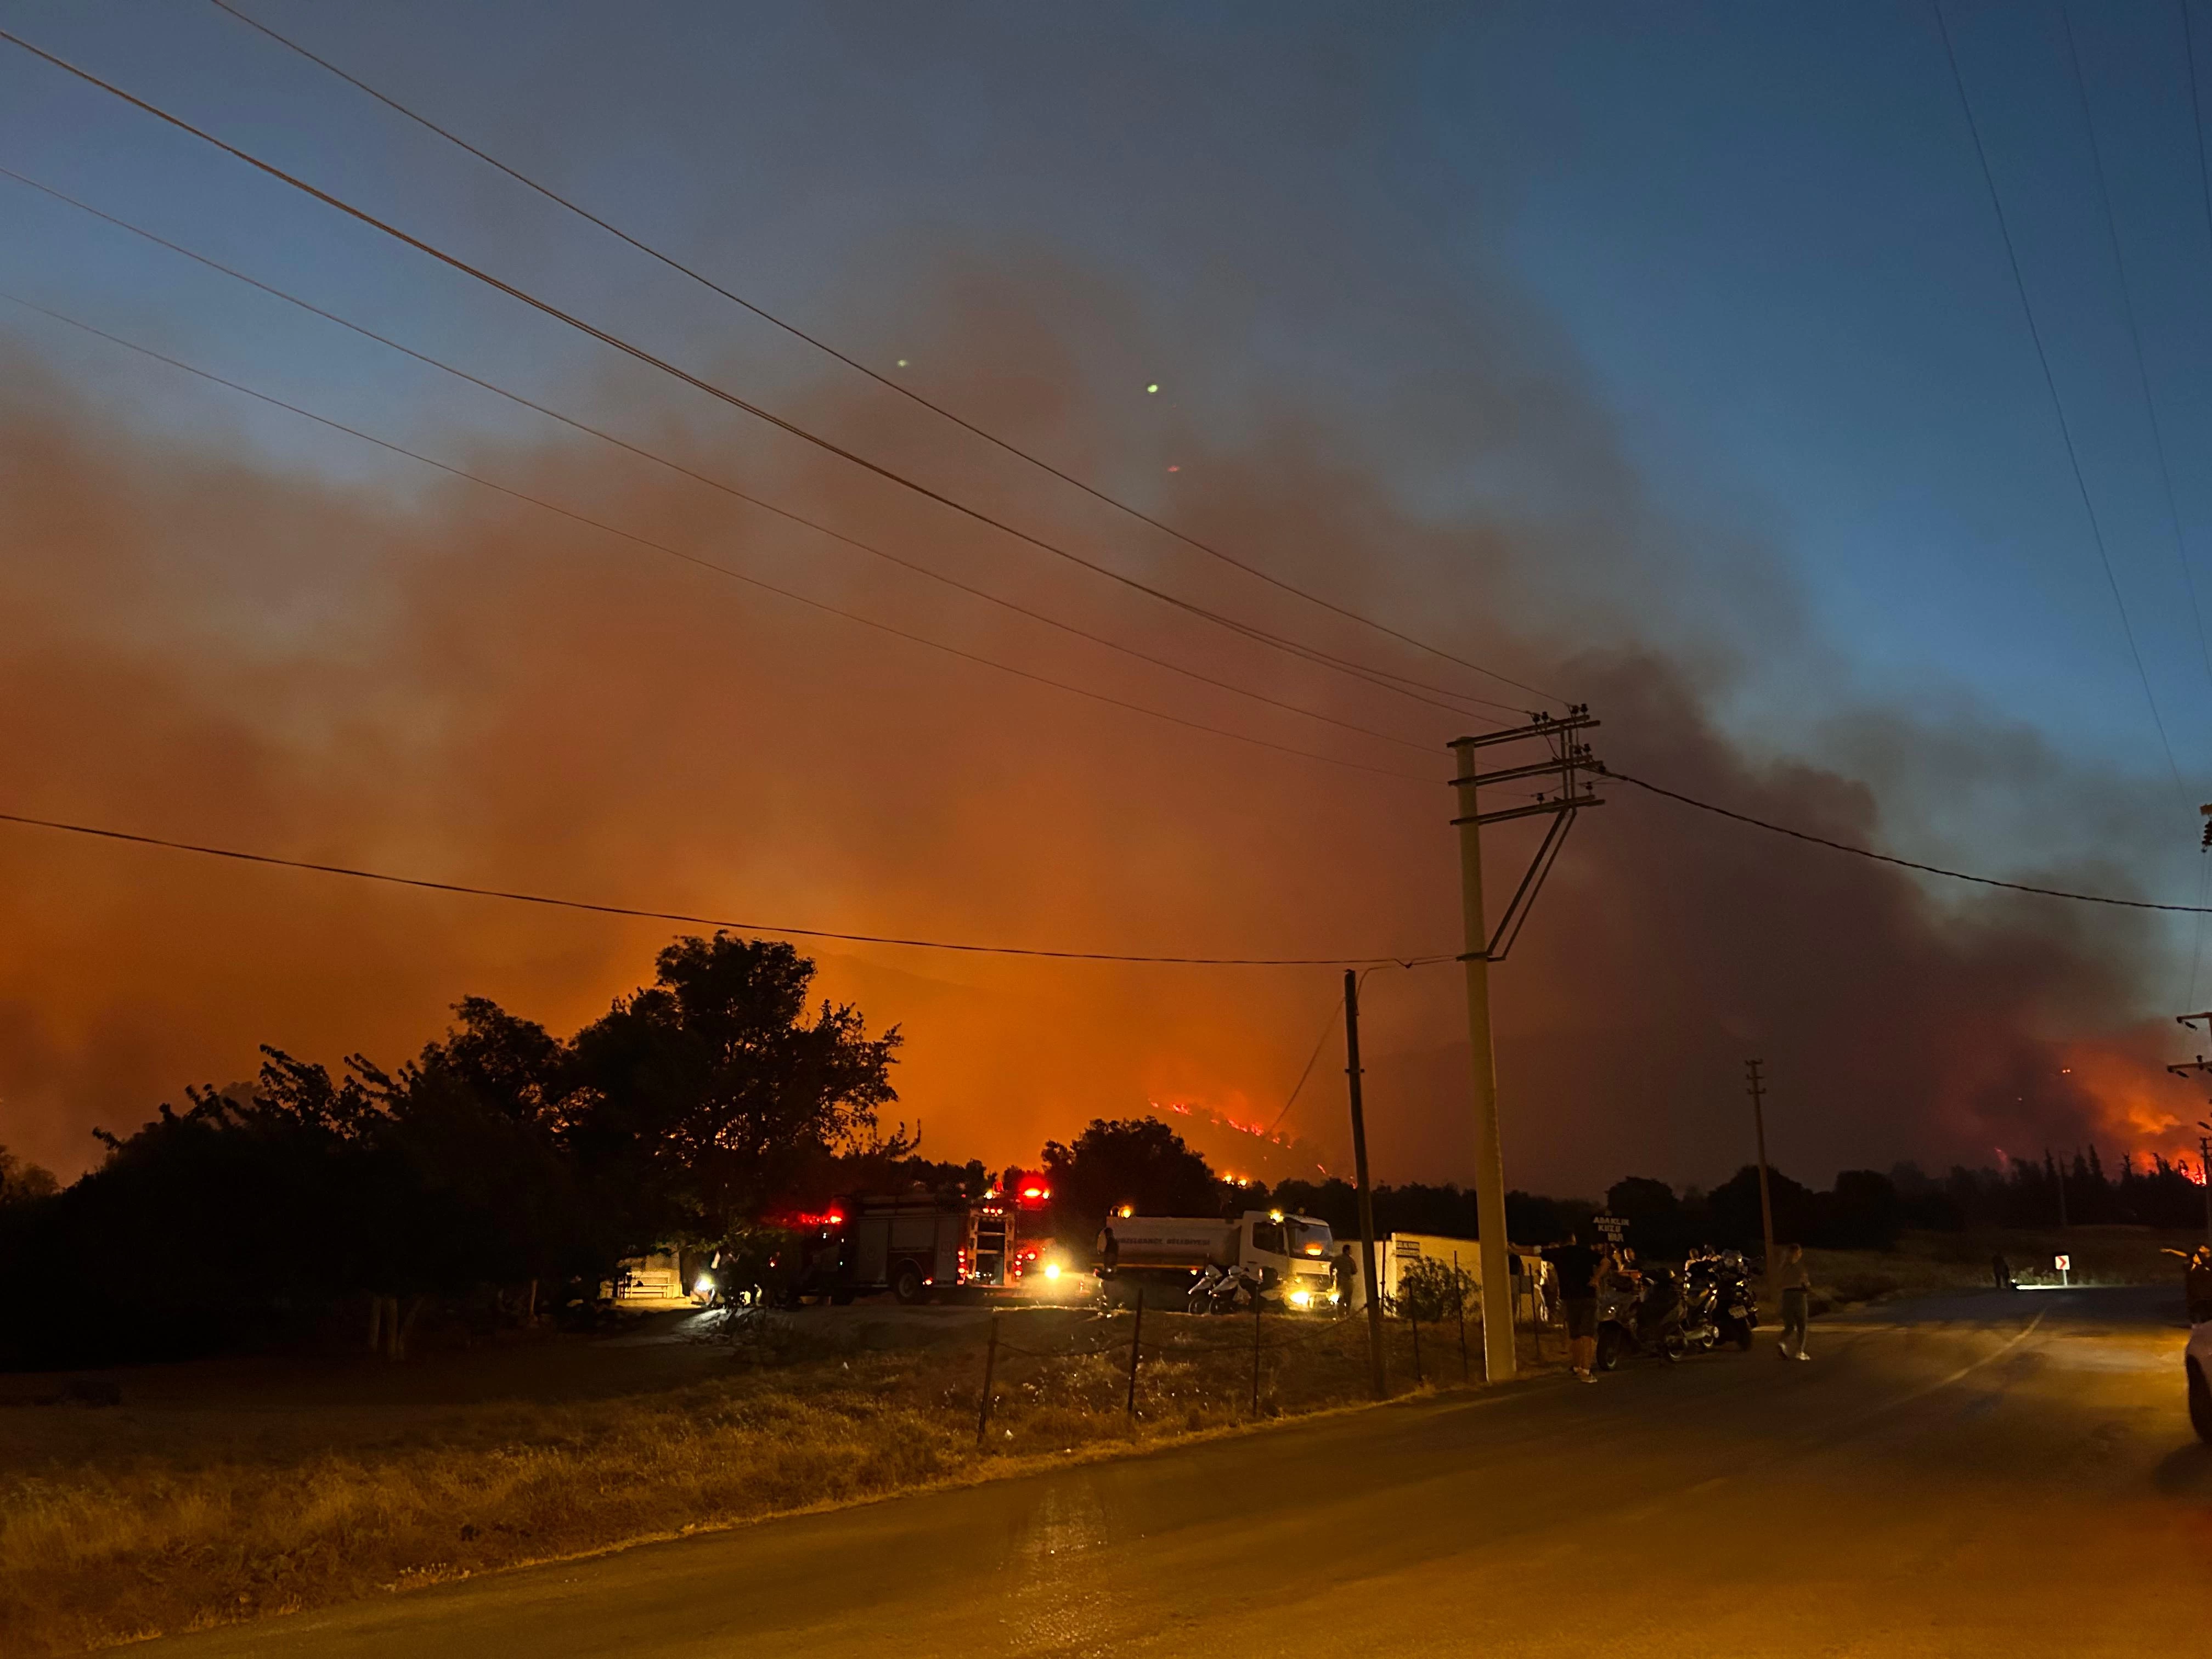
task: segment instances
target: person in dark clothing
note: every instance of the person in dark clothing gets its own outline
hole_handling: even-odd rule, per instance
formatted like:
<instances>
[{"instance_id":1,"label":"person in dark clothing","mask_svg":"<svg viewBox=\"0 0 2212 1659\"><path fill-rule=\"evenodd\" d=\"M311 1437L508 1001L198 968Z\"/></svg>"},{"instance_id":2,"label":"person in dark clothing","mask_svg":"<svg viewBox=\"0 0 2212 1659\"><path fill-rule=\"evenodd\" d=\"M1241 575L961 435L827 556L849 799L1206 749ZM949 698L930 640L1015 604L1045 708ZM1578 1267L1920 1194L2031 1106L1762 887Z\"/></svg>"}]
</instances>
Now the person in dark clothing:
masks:
<instances>
[{"instance_id":1,"label":"person in dark clothing","mask_svg":"<svg viewBox=\"0 0 2212 1659\"><path fill-rule=\"evenodd\" d=\"M1109 1221L1103 1229L1097 1242L1102 1278L1111 1278L1118 1267L1120 1247Z\"/></svg>"},{"instance_id":2,"label":"person in dark clothing","mask_svg":"<svg viewBox=\"0 0 2212 1659\"><path fill-rule=\"evenodd\" d=\"M1783 1261L1776 1274L1776 1282L1780 1292L1783 1334L1778 1346L1782 1358L1805 1361L1811 1358L1805 1346L1809 1307L1809 1274L1802 1261L1802 1246L1792 1243L1784 1249Z\"/></svg>"},{"instance_id":3,"label":"person in dark clothing","mask_svg":"<svg viewBox=\"0 0 2212 1659\"><path fill-rule=\"evenodd\" d=\"M2193 1325L2212 1321L2212 1244L2204 1244L2188 1253L2169 1249L2162 1252L2180 1258L2184 1263L2185 1302L2187 1319Z\"/></svg>"},{"instance_id":4,"label":"person in dark clothing","mask_svg":"<svg viewBox=\"0 0 2212 1659\"><path fill-rule=\"evenodd\" d=\"M1993 1255L1991 1264L1994 1288L2002 1291L2010 1291L2017 1288L2010 1270L2008 1260L2001 1252Z\"/></svg>"},{"instance_id":5,"label":"person in dark clothing","mask_svg":"<svg viewBox=\"0 0 2212 1659\"><path fill-rule=\"evenodd\" d=\"M1357 1291L1360 1270L1350 1242L1343 1244L1340 1254L1330 1264L1338 1298L1337 1306L1341 1310L1350 1310L1357 1299Z\"/></svg>"},{"instance_id":6,"label":"person in dark clothing","mask_svg":"<svg viewBox=\"0 0 2212 1659\"><path fill-rule=\"evenodd\" d=\"M1543 1253L1556 1274L1567 1331L1569 1362L1577 1381L1595 1382L1597 1310L1597 1279L1603 1262L1599 1252L1579 1243L1575 1234L1570 1234L1565 1243Z\"/></svg>"}]
</instances>

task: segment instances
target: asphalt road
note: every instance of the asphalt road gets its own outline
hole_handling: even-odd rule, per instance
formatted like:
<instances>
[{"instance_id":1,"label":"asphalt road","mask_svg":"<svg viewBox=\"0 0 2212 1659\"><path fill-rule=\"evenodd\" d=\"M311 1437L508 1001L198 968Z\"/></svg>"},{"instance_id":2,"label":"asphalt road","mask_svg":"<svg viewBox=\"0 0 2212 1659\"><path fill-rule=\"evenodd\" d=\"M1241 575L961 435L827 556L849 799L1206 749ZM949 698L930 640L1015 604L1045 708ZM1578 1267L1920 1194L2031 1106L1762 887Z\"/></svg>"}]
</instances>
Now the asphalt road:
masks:
<instances>
[{"instance_id":1,"label":"asphalt road","mask_svg":"<svg viewBox=\"0 0 2212 1659\"><path fill-rule=\"evenodd\" d=\"M975 1655L1662 1656L2140 1656L2203 1652L2212 1638L2212 1449L2194 1441L2183 1408L2178 1294L2124 1290L1968 1297L1816 1328L1814 1364L1782 1364L1771 1346L1625 1370L1590 1388L1554 1380L1322 1419L1142 1457L780 1522L156 1644L176 1656L311 1655L319 1659L705 1659L757 1653L790 1659Z\"/></svg>"}]
</instances>

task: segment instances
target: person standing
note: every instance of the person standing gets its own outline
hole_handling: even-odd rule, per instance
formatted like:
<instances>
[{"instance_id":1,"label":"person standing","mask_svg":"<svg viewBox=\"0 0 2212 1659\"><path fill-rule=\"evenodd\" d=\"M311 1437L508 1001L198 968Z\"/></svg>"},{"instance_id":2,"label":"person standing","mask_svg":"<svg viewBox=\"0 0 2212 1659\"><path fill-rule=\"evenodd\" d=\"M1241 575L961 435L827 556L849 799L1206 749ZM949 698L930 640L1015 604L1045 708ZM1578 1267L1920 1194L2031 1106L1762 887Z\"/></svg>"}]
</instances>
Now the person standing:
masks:
<instances>
[{"instance_id":1,"label":"person standing","mask_svg":"<svg viewBox=\"0 0 2212 1659\"><path fill-rule=\"evenodd\" d=\"M1782 1263L1775 1277L1780 1292L1783 1334L1778 1347L1782 1358L1805 1362L1810 1358L1806 1346L1810 1286L1809 1275L1802 1260L1802 1246L1794 1243L1786 1247Z\"/></svg>"},{"instance_id":2,"label":"person standing","mask_svg":"<svg viewBox=\"0 0 2212 1659\"><path fill-rule=\"evenodd\" d=\"M1330 1264L1337 1296L1337 1307L1340 1312L1350 1312L1356 1304L1360 1270L1351 1243L1347 1242L1343 1244L1340 1254Z\"/></svg>"},{"instance_id":3,"label":"person standing","mask_svg":"<svg viewBox=\"0 0 2212 1659\"><path fill-rule=\"evenodd\" d=\"M1593 1382L1596 1346L1597 1281L1603 1261L1597 1251L1579 1243L1577 1235L1570 1232L1565 1243L1545 1253L1557 1276L1559 1292L1567 1331L1568 1358L1572 1373L1579 1382Z\"/></svg>"}]
</instances>

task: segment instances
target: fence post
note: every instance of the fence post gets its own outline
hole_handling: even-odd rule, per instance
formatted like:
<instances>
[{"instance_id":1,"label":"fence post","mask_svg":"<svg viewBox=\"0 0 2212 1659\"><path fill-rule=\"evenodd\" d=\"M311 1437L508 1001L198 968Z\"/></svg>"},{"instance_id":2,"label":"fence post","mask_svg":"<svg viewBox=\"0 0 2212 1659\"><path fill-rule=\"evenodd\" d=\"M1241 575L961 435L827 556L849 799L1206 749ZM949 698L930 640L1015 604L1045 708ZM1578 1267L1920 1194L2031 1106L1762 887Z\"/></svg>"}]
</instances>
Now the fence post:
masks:
<instances>
[{"instance_id":1,"label":"fence post","mask_svg":"<svg viewBox=\"0 0 2212 1659\"><path fill-rule=\"evenodd\" d=\"M1140 1350L1142 1315L1144 1310L1144 1289L1140 1285L1136 1294L1128 1374L1126 1415L1133 1422L1135 1398Z\"/></svg>"},{"instance_id":2,"label":"fence post","mask_svg":"<svg viewBox=\"0 0 2212 1659\"><path fill-rule=\"evenodd\" d=\"M1412 1330L1413 1357L1416 1370L1417 1387L1425 1384L1425 1373L1422 1358L1417 1308L1408 1301L1407 1310Z\"/></svg>"},{"instance_id":3,"label":"fence post","mask_svg":"<svg viewBox=\"0 0 2212 1659\"><path fill-rule=\"evenodd\" d=\"M1468 1383L1471 1376L1467 1342L1465 1309L1467 1281L1463 1277L1455 1250L1453 1255L1453 1283L1455 1304L1458 1313L1458 1338L1462 1366L1462 1383Z\"/></svg>"},{"instance_id":4,"label":"fence post","mask_svg":"<svg viewBox=\"0 0 2212 1659\"><path fill-rule=\"evenodd\" d=\"M990 1322L976 1434L976 1443L979 1449L983 1446L991 1406L996 1350L1000 1328L1000 1313L994 1310Z\"/></svg>"},{"instance_id":5,"label":"fence post","mask_svg":"<svg viewBox=\"0 0 2212 1659\"><path fill-rule=\"evenodd\" d=\"M1262 1306L1261 1298L1255 1295L1254 1302L1254 1322L1252 1362L1251 1410L1255 1418L1260 1413L1261 1368L1261 1322Z\"/></svg>"}]
</instances>

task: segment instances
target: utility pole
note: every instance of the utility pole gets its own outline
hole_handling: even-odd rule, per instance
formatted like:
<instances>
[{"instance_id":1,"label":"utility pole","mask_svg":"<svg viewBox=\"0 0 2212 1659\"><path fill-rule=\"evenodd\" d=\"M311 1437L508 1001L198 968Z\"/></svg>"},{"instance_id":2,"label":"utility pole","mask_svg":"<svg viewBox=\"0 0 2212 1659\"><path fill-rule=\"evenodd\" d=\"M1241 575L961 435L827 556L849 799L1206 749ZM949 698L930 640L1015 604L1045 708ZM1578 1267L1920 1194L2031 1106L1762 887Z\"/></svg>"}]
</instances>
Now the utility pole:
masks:
<instances>
[{"instance_id":1,"label":"utility pole","mask_svg":"<svg viewBox=\"0 0 2212 1659\"><path fill-rule=\"evenodd\" d=\"M2212 1122L2199 1119L2197 1125L2200 1130L2208 1132L2199 1135L2200 1163L2200 1176L2203 1181L2206 1216L2206 1231L2208 1242L2212 1242Z\"/></svg>"},{"instance_id":2,"label":"utility pole","mask_svg":"<svg viewBox=\"0 0 2212 1659\"><path fill-rule=\"evenodd\" d=\"M2208 1240L2212 1240L2212 1122L2199 1119L2197 1126L2203 1133L2199 1135L2200 1176L2203 1187ZM2192 1061L2167 1066L2167 1071L2185 1080L2192 1074L2212 1073L2212 1064L2200 1052ZM2195 1030L2198 1020L2212 1024L2212 1012L2176 1017L2178 1024ZM2203 809L2208 817L2206 830L2207 846L2212 846L2212 805Z\"/></svg>"},{"instance_id":3,"label":"utility pole","mask_svg":"<svg viewBox=\"0 0 2212 1659\"><path fill-rule=\"evenodd\" d=\"M1382 1310L1380 1300L1372 1200L1364 1117L1362 1073L1358 1042L1358 975L1353 969L1346 969L1344 992L1350 1110L1357 1184L1358 1216L1362 1245L1362 1279L1368 1317L1371 1388L1376 1401L1387 1397Z\"/></svg>"},{"instance_id":4,"label":"utility pole","mask_svg":"<svg viewBox=\"0 0 2212 1659\"><path fill-rule=\"evenodd\" d=\"M1484 1297L1483 1343L1486 1382L1510 1380L1517 1370L1505 1211L1505 1193L1488 981L1489 965L1505 957L1578 810L1603 804L1584 775L1604 770L1577 733L1598 726L1584 705L1573 705L1563 719L1539 714L1525 726L1454 740L1456 826L1459 830L1465 950L1459 957L1464 970L1476 1132L1475 1192L1479 1231L1480 1274ZM1553 820L1494 933L1487 925L1482 878L1481 828L1492 823L1545 815ZM1478 803L1479 786L1512 780L1555 777L1556 789L1538 793L1533 804L1484 812ZM1542 760L1478 773L1476 750L1530 740L1544 741L1550 753ZM1495 1316L1502 1301L1506 1317Z\"/></svg>"},{"instance_id":5,"label":"utility pole","mask_svg":"<svg viewBox=\"0 0 2212 1659\"><path fill-rule=\"evenodd\" d=\"M1764 1134L1762 1061L1758 1059L1747 1060L1747 1091L1753 1104L1758 1163L1766 1295L1770 1301L1777 1299L1775 1284L1777 1245L1772 1216L1767 1155Z\"/></svg>"}]
</instances>

